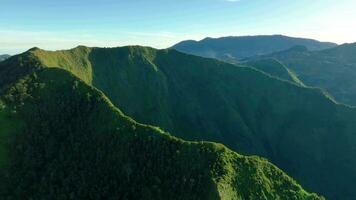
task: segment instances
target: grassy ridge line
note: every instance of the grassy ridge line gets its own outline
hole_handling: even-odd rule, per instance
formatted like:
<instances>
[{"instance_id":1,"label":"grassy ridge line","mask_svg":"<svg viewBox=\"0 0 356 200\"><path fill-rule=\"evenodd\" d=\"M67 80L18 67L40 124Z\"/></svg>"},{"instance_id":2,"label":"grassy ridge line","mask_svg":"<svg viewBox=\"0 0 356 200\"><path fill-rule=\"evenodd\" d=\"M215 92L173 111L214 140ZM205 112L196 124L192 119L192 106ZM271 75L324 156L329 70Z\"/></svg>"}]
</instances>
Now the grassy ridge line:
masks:
<instances>
[{"instance_id":1,"label":"grassy ridge line","mask_svg":"<svg viewBox=\"0 0 356 200\"><path fill-rule=\"evenodd\" d=\"M3 92L0 121L21 121L24 125L23 130L1 129L1 134L11 138L10 146L5 146L12 151L0 173L5 175L0 190L2 197L18 199L23 197L38 199L48 198L55 199L59 197L81 199L89 198L154 199L320 199L316 196L306 193L298 184L275 166L258 157L244 157L218 144L201 142L188 142L175 138L155 127L139 124L124 115L99 91L67 72L60 69L43 69L23 78Z\"/></svg>"},{"instance_id":2,"label":"grassy ridge line","mask_svg":"<svg viewBox=\"0 0 356 200\"><path fill-rule=\"evenodd\" d=\"M92 49L87 47L82 46L78 46L77 48L72 49L68 51L64 50L51 52L41 50L41 49L36 48L29 51L34 54L33 55L37 57L42 64L47 67L58 67L66 70L71 72L76 75L88 84L92 84L92 77L93 77L91 64L89 60L89 55Z\"/></svg>"}]
</instances>

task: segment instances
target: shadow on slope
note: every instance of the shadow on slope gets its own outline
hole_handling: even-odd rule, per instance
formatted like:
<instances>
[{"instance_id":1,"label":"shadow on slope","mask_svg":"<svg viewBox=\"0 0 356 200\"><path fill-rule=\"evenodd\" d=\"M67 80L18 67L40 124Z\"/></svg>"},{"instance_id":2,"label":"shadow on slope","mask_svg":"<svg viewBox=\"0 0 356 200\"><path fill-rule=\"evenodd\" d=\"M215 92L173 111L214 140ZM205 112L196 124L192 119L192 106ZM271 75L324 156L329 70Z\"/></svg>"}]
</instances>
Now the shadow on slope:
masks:
<instances>
[{"instance_id":1,"label":"shadow on slope","mask_svg":"<svg viewBox=\"0 0 356 200\"><path fill-rule=\"evenodd\" d=\"M336 104L333 100L325 96L323 91L313 88L307 88L276 79L252 68L235 66L214 60L188 55L172 50L157 50L149 48L137 47L111 48L107 49L80 47L72 50L56 52L36 51L31 53L40 59L43 66L56 67L72 70L74 74L103 91L115 105L121 108L123 112L141 122L156 125L183 138L193 140L208 140L222 143L235 150L247 154L260 155L266 157L294 177L306 188L320 193L331 199L356 199L355 191L352 184L356 177L356 152L354 147L356 143L356 111L346 106Z\"/></svg>"},{"instance_id":2,"label":"shadow on slope","mask_svg":"<svg viewBox=\"0 0 356 200\"><path fill-rule=\"evenodd\" d=\"M0 132L3 141L0 145L0 164L0 198L5 199L172 199L320 199L316 196L308 194L290 178L277 168L261 158L241 156L218 144L202 142L186 142L171 136L154 127L140 124L125 116L100 92L62 69L38 69L33 72L1 87ZM11 125L4 129L3 125L8 122L20 122L21 126L13 127Z\"/></svg>"}]
</instances>

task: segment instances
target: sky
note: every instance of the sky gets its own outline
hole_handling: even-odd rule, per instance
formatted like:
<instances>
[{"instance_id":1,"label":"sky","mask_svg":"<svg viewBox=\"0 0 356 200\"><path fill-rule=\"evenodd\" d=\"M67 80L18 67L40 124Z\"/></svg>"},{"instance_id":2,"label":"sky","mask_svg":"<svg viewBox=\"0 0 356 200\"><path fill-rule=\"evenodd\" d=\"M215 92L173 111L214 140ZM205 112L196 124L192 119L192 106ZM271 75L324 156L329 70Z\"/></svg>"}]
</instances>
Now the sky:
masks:
<instances>
[{"instance_id":1,"label":"sky","mask_svg":"<svg viewBox=\"0 0 356 200\"><path fill-rule=\"evenodd\" d=\"M263 35L280 34L297 37L313 38L322 41L327 41L339 43L349 43L356 42L356 0L0 0L0 54L16 54L35 46L43 49L52 50L72 48L79 45L103 47L109 47L131 45L138 45L151 46L157 48L167 48L180 41L190 39L198 40L208 37L237 36L246 35Z\"/></svg>"}]
</instances>

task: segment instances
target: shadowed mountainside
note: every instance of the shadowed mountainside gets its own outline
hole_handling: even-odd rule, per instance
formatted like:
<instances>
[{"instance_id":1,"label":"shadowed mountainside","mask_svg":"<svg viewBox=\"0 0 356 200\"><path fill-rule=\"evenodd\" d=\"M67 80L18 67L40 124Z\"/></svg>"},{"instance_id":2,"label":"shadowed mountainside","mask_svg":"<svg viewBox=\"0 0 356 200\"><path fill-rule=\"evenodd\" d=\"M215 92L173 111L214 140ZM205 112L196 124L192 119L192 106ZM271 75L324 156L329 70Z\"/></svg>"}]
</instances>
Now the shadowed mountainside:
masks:
<instances>
[{"instance_id":1,"label":"shadowed mountainside","mask_svg":"<svg viewBox=\"0 0 356 200\"><path fill-rule=\"evenodd\" d=\"M246 157L231 151L219 144L204 142L188 142L175 138L155 127L140 124L124 115L99 91L64 69L46 68L39 60L36 54L37 48L0 63L0 180L0 199L225 199L284 199L307 200L322 199L306 192L283 172L265 160L258 157ZM75 57L74 62L81 63L81 57Z\"/></svg>"}]
</instances>

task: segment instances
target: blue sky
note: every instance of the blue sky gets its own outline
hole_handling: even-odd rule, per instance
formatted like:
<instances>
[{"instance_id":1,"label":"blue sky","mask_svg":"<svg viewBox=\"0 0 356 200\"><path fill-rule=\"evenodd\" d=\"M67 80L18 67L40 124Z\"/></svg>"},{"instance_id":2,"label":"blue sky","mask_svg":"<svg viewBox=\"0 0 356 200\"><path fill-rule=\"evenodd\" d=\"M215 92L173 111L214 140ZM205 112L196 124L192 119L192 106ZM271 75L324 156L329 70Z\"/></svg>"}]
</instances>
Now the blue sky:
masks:
<instances>
[{"instance_id":1,"label":"blue sky","mask_svg":"<svg viewBox=\"0 0 356 200\"><path fill-rule=\"evenodd\" d=\"M79 45L107 47L129 45L145 45L160 48L166 48L181 40L190 39L200 40L206 37L215 37L235 35L283 34L293 36L314 38L320 40L340 43L351 42L356 42L356 0L216 0L30 0L0 0L0 54L8 53L12 54L21 52L34 46L49 50L70 48Z\"/></svg>"}]
</instances>

